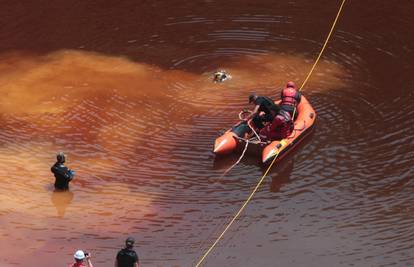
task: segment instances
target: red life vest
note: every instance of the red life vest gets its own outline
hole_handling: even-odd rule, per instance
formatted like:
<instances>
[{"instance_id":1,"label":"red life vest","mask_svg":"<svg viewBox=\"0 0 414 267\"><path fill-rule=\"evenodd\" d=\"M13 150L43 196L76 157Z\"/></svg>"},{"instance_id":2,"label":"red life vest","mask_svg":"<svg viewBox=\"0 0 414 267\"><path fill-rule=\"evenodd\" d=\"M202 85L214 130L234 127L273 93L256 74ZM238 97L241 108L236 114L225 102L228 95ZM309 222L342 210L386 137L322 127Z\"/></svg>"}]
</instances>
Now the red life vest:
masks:
<instances>
[{"instance_id":1,"label":"red life vest","mask_svg":"<svg viewBox=\"0 0 414 267\"><path fill-rule=\"evenodd\" d=\"M279 140L287 137L292 133L293 129L293 122L290 114L284 110L280 110L278 114L274 119L271 124L268 125L260 131L260 135L264 136L267 140Z\"/></svg>"},{"instance_id":2,"label":"red life vest","mask_svg":"<svg viewBox=\"0 0 414 267\"><path fill-rule=\"evenodd\" d=\"M293 129L293 122L290 113L283 110L281 110L277 116L281 122L279 125L278 129L275 129L273 130L280 133L280 138L285 138L289 136L292 133Z\"/></svg>"},{"instance_id":3,"label":"red life vest","mask_svg":"<svg viewBox=\"0 0 414 267\"><path fill-rule=\"evenodd\" d=\"M288 105L295 106L295 108L300 101L300 93L295 90L297 89L290 87L286 87L288 88L284 88L281 93L281 97L282 101L281 101L280 105Z\"/></svg>"}]
</instances>

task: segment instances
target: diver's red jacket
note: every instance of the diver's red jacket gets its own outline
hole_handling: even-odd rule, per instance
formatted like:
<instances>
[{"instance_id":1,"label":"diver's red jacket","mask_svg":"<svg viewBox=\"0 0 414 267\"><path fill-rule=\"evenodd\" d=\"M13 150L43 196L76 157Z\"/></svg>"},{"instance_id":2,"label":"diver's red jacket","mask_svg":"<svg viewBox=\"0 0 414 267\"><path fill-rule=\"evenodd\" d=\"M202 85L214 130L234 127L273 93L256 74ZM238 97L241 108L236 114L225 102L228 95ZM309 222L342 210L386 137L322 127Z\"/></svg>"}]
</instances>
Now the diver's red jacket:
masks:
<instances>
[{"instance_id":1,"label":"diver's red jacket","mask_svg":"<svg viewBox=\"0 0 414 267\"><path fill-rule=\"evenodd\" d=\"M280 105L288 105L296 107L299 103L301 98L301 94L295 88L291 87L287 87L283 89L281 93L281 101Z\"/></svg>"},{"instance_id":2,"label":"diver's red jacket","mask_svg":"<svg viewBox=\"0 0 414 267\"><path fill-rule=\"evenodd\" d=\"M292 133L293 129L293 122L290 113L283 110L279 110L281 111L277 114L272 122L264 127L260 132L260 135L263 139L272 141L275 140L279 140L283 139L287 137Z\"/></svg>"}]
</instances>

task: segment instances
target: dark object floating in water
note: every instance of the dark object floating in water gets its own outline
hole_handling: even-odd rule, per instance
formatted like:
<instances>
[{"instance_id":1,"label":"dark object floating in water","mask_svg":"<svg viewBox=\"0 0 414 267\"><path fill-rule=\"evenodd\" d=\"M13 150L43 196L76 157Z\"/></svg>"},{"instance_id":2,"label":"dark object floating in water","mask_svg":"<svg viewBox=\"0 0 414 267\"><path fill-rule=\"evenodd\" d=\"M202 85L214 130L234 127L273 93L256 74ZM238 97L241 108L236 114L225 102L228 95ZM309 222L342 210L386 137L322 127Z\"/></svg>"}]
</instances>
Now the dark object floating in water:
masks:
<instances>
[{"instance_id":1,"label":"dark object floating in water","mask_svg":"<svg viewBox=\"0 0 414 267\"><path fill-rule=\"evenodd\" d=\"M225 81L229 79L231 79L231 75L230 75L224 70L218 70L220 71L216 71L213 75L213 82L218 83L224 82Z\"/></svg>"}]
</instances>

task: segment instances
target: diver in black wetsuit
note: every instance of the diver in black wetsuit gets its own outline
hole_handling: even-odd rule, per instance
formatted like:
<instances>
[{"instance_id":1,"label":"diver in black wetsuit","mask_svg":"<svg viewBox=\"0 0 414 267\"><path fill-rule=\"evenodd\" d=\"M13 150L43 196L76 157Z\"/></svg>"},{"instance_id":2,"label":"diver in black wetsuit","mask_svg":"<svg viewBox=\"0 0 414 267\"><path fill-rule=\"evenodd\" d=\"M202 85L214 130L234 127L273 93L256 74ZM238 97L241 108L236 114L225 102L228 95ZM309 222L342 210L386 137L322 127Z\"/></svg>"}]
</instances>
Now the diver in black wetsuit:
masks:
<instances>
[{"instance_id":1,"label":"diver in black wetsuit","mask_svg":"<svg viewBox=\"0 0 414 267\"><path fill-rule=\"evenodd\" d=\"M244 120L249 121L247 120L252 119L253 123L257 129L261 129L265 127L264 126L263 122L272 122L276 115L279 113L280 109L279 105L276 104L273 100L268 97L262 96L258 96L255 94L251 94L249 97L249 103L254 103L255 107L251 114Z\"/></svg>"},{"instance_id":2,"label":"diver in black wetsuit","mask_svg":"<svg viewBox=\"0 0 414 267\"><path fill-rule=\"evenodd\" d=\"M64 166L65 160L65 156L63 152L61 152L57 154L57 162L51 167L51 171L54 175L56 179L54 185L56 190L68 190L69 188L69 182L74 178L75 172Z\"/></svg>"}]
</instances>

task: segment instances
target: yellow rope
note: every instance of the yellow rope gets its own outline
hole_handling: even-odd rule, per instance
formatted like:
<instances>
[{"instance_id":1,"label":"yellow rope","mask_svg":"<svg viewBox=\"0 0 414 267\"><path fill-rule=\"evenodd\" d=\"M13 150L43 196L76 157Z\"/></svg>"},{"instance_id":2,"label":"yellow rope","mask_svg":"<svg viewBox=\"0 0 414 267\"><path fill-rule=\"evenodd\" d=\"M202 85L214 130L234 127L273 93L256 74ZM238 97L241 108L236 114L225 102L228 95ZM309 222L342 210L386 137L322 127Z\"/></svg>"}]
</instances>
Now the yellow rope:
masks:
<instances>
[{"instance_id":1,"label":"yellow rope","mask_svg":"<svg viewBox=\"0 0 414 267\"><path fill-rule=\"evenodd\" d=\"M243 211L254 195L258 189L276 161L277 157L278 157L279 153L277 153L269 166L263 175L260 179L255 187L236 214L234 215L232 219L225 228L215 241L199 260L195 267L200 267L203 262L208 255L214 248L231 226L234 222L240 215ZM299 91L301 91L311 75L314 69L326 47L328 42L335 27L338 19L342 10L344 4L346 0L342 0L342 2L339 9L335 19L333 23L329 33L321 50L316 60L306 78L300 87Z\"/></svg>"},{"instance_id":2,"label":"yellow rope","mask_svg":"<svg viewBox=\"0 0 414 267\"><path fill-rule=\"evenodd\" d=\"M301 91L303 87L304 87L312 73L322 55L332 34L340 15L345 2L346 2L346 0L342 0L342 2L340 6L337 14L331 28L323 46L318 56L311 69L301 86L299 90L300 91Z\"/></svg>"},{"instance_id":3,"label":"yellow rope","mask_svg":"<svg viewBox=\"0 0 414 267\"><path fill-rule=\"evenodd\" d=\"M206 252L196 265L196 267L200 266L209 253L211 252L216 245L224 235L234 222L239 216L247 205L262 183L264 179L270 170L277 158L277 155L276 155L264 174L259 181L247 199L239 210L234 216L227 226L225 228L218 238L216 240Z\"/></svg>"}]
</instances>

